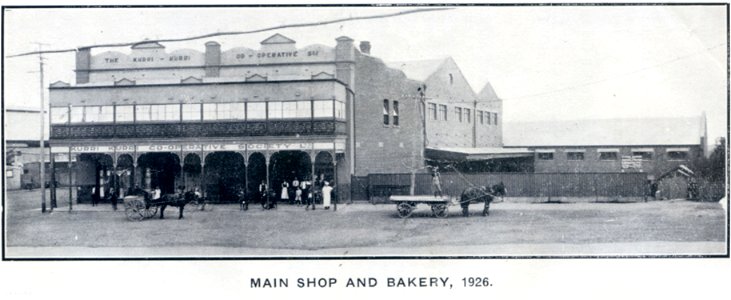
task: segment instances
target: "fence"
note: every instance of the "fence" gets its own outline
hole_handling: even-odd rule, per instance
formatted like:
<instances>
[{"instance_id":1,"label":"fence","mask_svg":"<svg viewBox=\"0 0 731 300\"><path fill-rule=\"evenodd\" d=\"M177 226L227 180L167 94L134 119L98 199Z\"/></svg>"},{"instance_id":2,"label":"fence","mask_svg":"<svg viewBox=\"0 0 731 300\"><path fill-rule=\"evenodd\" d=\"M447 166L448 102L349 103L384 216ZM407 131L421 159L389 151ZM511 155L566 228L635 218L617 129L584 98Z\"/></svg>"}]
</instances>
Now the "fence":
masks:
<instances>
[{"instance_id":1,"label":"fence","mask_svg":"<svg viewBox=\"0 0 731 300\"><path fill-rule=\"evenodd\" d=\"M647 174L643 173L490 173L474 174L442 173L441 178L443 193L447 195L459 195L464 189L473 185L480 186L489 186L502 182L506 185L509 197L585 197L642 197L647 194ZM411 174L370 174L366 177L358 177L357 181L360 186L366 185L367 189L365 193L369 200L384 198L390 195L409 195L411 185ZM415 194L433 194L432 187L432 178L430 174L416 174L415 183ZM362 189L353 193L354 198L363 194Z\"/></svg>"}]
</instances>

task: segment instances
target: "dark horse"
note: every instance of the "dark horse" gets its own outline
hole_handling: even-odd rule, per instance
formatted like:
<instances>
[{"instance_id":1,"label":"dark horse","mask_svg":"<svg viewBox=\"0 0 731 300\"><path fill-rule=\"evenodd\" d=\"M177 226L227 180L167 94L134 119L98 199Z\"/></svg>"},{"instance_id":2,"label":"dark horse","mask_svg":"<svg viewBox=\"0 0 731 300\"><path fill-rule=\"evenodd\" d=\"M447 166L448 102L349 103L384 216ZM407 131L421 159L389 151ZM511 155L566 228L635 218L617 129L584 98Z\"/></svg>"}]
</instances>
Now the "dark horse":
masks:
<instances>
[{"instance_id":1,"label":"dark horse","mask_svg":"<svg viewBox=\"0 0 731 300\"><path fill-rule=\"evenodd\" d=\"M178 207L179 211L179 219L184 218L183 213L185 205L191 202L199 201L198 197L193 191L187 191L189 192L178 194L167 194L160 197L156 202L160 203L160 219L164 219L164 211L168 205Z\"/></svg>"},{"instance_id":2,"label":"dark horse","mask_svg":"<svg viewBox=\"0 0 731 300\"><path fill-rule=\"evenodd\" d=\"M463 216L467 217L469 214L469 207L470 203L476 203L483 202L485 204L482 215L485 216L489 215L489 210L490 204L496 196L502 196L506 194L506 190L504 185L501 181L499 184L493 185L490 189L484 186L467 188L462 193L460 199L460 205L462 209Z\"/></svg>"}]
</instances>

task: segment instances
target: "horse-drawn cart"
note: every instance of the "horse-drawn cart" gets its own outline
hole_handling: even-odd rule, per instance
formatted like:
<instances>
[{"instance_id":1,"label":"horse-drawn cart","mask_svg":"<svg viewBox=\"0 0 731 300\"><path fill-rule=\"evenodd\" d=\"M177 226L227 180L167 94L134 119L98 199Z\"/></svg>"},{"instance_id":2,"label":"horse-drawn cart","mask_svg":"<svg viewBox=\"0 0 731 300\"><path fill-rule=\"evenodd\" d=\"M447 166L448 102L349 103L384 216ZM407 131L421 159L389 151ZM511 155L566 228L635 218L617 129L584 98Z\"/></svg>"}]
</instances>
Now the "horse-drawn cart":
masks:
<instances>
[{"instance_id":1,"label":"horse-drawn cart","mask_svg":"<svg viewBox=\"0 0 731 300\"><path fill-rule=\"evenodd\" d=\"M139 221L151 218L156 215L160 206L160 218L163 218L164 210L166 206L175 206L179 208L179 218L183 218L183 209L186 203L201 201L198 197L191 192L183 194L167 194L157 199L151 199L148 192L136 195L130 195L123 198L125 209L125 213L128 219L132 221Z\"/></svg>"},{"instance_id":2,"label":"horse-drawn cart","mask_svg":"<svg viewBox=\"0 0 731 300\"><path fill-rule=\"evenodd\" d=\"M413 196L399 195L393 195L389 197L390 201L396 203L398 214L401 218L406 218L411 215L418 204L425 204L430 205L433 215L438 218L444 218L448 217L448 207L451 202L449 198L443 197L436 197L429 195L417 195Z\"/></svg>"}]
</instances>

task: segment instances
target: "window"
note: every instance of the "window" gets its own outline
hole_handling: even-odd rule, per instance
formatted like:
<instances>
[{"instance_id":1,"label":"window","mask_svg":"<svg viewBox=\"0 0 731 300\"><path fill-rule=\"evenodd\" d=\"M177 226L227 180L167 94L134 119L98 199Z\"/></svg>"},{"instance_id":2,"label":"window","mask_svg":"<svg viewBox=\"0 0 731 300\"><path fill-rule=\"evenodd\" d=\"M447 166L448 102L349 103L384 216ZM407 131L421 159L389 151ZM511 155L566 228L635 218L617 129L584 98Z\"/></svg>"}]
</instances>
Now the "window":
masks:
<instances>
[{"instance_id":1,"label":"window","mask_svg":"<svg viewBox=\"0 0 731 300\"><path fill-rule=\"evenodd\" d=\"M166 105L136 105L136 115L137 121L175 121L179 120L180 116L180 104L170 104Z\"/></svg>"},{"instance_id":2,"label":"window","mask_svg":"<svg viewBox=\"0 0 731 300\"><path fill-rule=\"evenodd\" d=\"M397 101L393 101L393 125L398 126L399 124L399 102Z\"/></svg>"},{"instance_id":3,"label":"window","mask_svg":"<svg viewBox=\"0 0 731 300\"><path fill-rule=\"evenodd\" d=\"M428 103L428 116L433 120L437 120L437 113L436 104L434 103Z\"/></svg>"},{"instance_id":4,"label":"window","mask_svg":"<svg viewBox=\"0 0 731 300\"><path fill-rule=\"evenodd\" d=\"M150 106L148 105L138 105L135 107L135 111L136 121L150 121Z\"/></svg>"},{"instance_id":5,"label":"window","mask_svg":"<svg viewBox=\"0 0 731 300\"><path fill-rule=\"evenodd\" d=\"M282 117L282 102L268 102L268 118L271 119L281 119Z\"/></svg>"},{"instance_id":6,"label":"window","mask_svg":"<svg viewBox=\"0 0 731 300\"><path fill-rule=\"evenodd\" d=\"M618 153L613 151L611 152L599 152L599 159L602 160L617 160L618 158Z\"/></svg>"},{"instance_id":7,"label":"window","mask_svg":"<svg viewBox=\"0 0 731 300\"><path fill-rule=\"evenodd\" d=\"M576 151L577 152L566 152L567 160L584 160L584 152L580 152Z\"/></svg>"},{"instance_id":8,"label":"window","mask_svg":"<svg viewBox=\"0 0 731 300\"><path fill-rule=\"evenodd\" d=\"M480 124L484 124L484 118L483 111L477 110L476 113L476 122L478 122L478 119Z\"/></svg>"},{"instance_id":9,"label":"window","mask_svg":"<svg viewBox=\"0 0 731 300\"><path fill-rule=\"evenodd\" d=\"M449 118L447 118L448 114L447 106L445 105L441 105L440 103L439 108L439 120L445 121Z\"/></svg>"},{"instance_id":10,"label":"window","mask_svg":"<svg viewBox=\"0 0 731 300\"><path fill-rule=\"evenodd\" d=\"M688 159L688 151L670 151L670 149L667 153L668 159L671 160L684 160Z\"/></svg>"},{"instance_id":11,"label":"window","mask_svg":"<svg viewBox=\"0 0 731 300\"><path fill-rule=\"evenodd\" d=\"M383 102L383 123L384 125L388 125L389 123L389 103L388 99L384 99Z\"/></svg>"},{"instance_id":12,"label":"window","mask_svg":"<svg viewBox=\"0 0 731 300\"><path fill-rule=\"evenodd\" d=\"M653 158L653 152L651 151L632 151L632 156L635 156L640 157L641 160L652 160Z\"/></svg>"},{"instance_id":13,"label":"window","mask_svg":"<svg viewBox=\"0 0 731 300\"><path fill-rule=\"evenodd\" d=\"M467 123L471 123L471 109L465 108L464 111L465 119Z\"/></svg>"},{"instance_id":14,"label":"window","mask_svg":"<svg viewBox=\"0 0 731 300\"><path fill-rule=\"evenodd\" d=\"M552 152L538 152L537 155L539 160L553 160L553 157L554 153Z\"/></svg>"},{"instance_id":15,"label":"window","mask_svg":"<svg viewBox=\"0 0 731 300\"><path fill-rule=\"evenodd\" d=\"M335 113L336 113L335 117L338 119L345 119L345 102L335 101Z\"/></svg>"},{"instance_id":16,"label":"window","mask_svg":"<svg viewBox=\"0 0 731 300\"><path fill-rule=\"evenodd\" d=\"M498 113L494 113L494 124L497 125L498 125Z\"/></svg>"},{"instance_id":17,"label":"window","mask_svg":"<svg viewBox=\"0 0 731 300\"><path fill-rule=\"evenodd\" d=\"M63 124L68 122L69 120L69 108L67 107L51 107L51 123L54 124Z\"/></svg>"},{"instance_id":18,"label":"window","mask_svg":"<svg viewBox=\"0 0 731 300\"><path fill-rule=\"evenodd\" d=\"M313 102L314 104L314 117L316 118L327 117L333 117L333 100L318 100Z\"/></svg>"},{"instance_id":19,"label":"window","mask_svg":"<svg viewBox=\"0 0 731 300\"><path fill-rule=\"evenodd\" d=\"M251 102L247 103L247 119L250 120L262 120L266 119L266 103L264 102Z\"/></svg>"},{"instance_id":20,"label":"window","mask_svg":"<svg viewBox=\"0 0 731 300\"><path fill-rule=\"evenodd\" d=\"M114 122L114 106L102 106L101 109L99 119L100 122Z\"/></svg>"},{"instance_id":21,"label":"window","mask_svg":"<svg viewBox=\"0 0 731 300\"><path fill-rule=\"evenodd\" d=\"M70 122L74 123L83 122L84 120L84 107L71 107L71 115Z\"/></svg>"},{"instance_id":22,"label":"window","mask_svg":"<svg viewBox=\"0 0 731 300\"><path fill-rule=\"evenodd\" d=\"M485 112L487 124L490 125L492 124L491 117L492 113L490 112Z\"/></svg>"},{"instance_id":23,"label":"window","mask_svg":"<svg viewBox=\"0 0 731 300\"><path fill-rule=\"evenodd\" d=\"M461 123L462 121L462 108L460 107L455 107L455 119L459 122Z\"/></svg>"},{"instance_id":24,"label":"window","mask_svg":"<svg viewBox=\"0 0 731 300\"><path fill-rule=\"evenodd\" d=\"M116 122L133 122L134 120L134 106L130 105L125 105L121 106L117 106L116 109Z\"/></svg>"},{"instance_id":25,"label":"window","mask_svg":"<svg viewBox=\"0 0 731 300\"><path fill-rule=\"evenodd\" d=\"M201 104L183 104L182 107L182 119L185 120L192 120L197 121L201 120Z\"/></svg>"},{"instance_id":26,"label":"window","mask_svg":"<svg viewBox=\"0 0 731 300\"><path fill-rule=\"evenodd\" d=\"M451 86L454 82L454 78L452 73L447 74L449 75L449 83Z\"/></svg>"},{"instance_id":27,"label":"window","mask_svg":"<svg viewBox=\"0 0 731 300\"><path fill-rule=\"evenodd\" d=\"M287 118L291 119L296 117L297 109L297 103L293 101L288 101L286 102L282 102L282 118Z\"/></svg>"},{"instance_id":28,"label":"window","mask_svg":"<svg viewBox=\"0 0 731 300\"><path fill-rule=\"evenodd\" d=\"M312 114L311 109L311 102L309 101L297 101L296 104L297 108L296 117L299 118L311 118Z\"/></svg>"}]
</instances>

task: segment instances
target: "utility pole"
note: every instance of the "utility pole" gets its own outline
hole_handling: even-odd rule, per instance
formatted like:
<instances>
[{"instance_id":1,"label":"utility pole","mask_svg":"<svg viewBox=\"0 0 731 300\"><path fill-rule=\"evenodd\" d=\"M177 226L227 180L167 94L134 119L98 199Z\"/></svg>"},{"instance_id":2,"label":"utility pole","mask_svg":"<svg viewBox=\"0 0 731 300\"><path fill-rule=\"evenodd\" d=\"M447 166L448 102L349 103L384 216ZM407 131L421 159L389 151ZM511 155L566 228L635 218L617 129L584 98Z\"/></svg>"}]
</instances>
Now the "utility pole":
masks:
<instances>
[{"instance_id":1,"label":"utility pole","mask_svg":"<svg viewBox=\"0 0 731 300\"><path fill-rule=\"evenodd\" d=\"M45 177L45 108L44 85L44 58L42 52L42 46L49 44L47 44L36 42L38 46L40 77L40 95L41 99L40 108L40 135L39 144L40 174L41 196L41 212L46 213L46 200ZM53 208L52 206L50 212Z\"/></svg>"}]
</instances>

